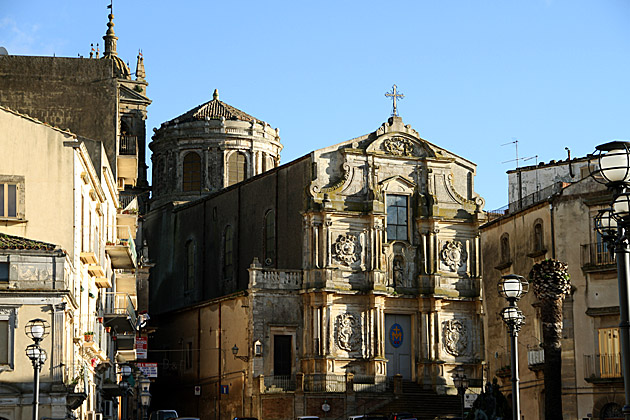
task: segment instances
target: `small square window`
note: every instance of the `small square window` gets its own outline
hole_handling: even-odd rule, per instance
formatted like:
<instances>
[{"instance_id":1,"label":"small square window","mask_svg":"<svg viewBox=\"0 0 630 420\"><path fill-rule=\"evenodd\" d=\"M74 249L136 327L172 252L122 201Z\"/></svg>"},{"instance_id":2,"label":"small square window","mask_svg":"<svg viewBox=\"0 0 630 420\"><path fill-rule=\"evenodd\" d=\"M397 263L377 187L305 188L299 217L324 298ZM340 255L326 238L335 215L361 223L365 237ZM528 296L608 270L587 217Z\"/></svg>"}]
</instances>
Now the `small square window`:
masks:
<instances>
[{"instance_id":1,"label":"small square window","mask_svg":"<svg viewBox=\"0 0 630 420\"><path fill-rule=\"evenodd\" d=\"M7 262L0 262L0 283L5 283L9 281L9 263Z\"/></svg>"},{"instance_id":2,"label":"small square window","mask_svg":"<svg viewBox=\"0 0 630 420\"><path fill-rule=\"evenodd\" d=\"M24 192L24 177L15 175L0 175L0 218L9 219L25 219L24 203L25 201Z\"/></svg>"}]
</instances>

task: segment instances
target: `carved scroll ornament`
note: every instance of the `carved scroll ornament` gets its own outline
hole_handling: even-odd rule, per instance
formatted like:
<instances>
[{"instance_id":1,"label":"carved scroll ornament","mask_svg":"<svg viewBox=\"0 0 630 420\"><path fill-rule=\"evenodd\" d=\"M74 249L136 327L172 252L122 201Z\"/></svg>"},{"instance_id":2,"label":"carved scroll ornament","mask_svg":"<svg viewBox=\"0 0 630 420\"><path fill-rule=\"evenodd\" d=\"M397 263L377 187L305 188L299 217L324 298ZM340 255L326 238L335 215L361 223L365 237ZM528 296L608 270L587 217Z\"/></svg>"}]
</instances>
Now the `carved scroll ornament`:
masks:
<instances>
[{"instance_id":1,"label":"carved scroll ornament","mask_svg":"<svg viewBox=\"0 0 630 420\"><path fill-rule=\"evenodd\" d=\"M335 335L337 346L341 349L350 352L355 351L360 349L361 341L361 326L360 319L354 315L349 313L344 313L336 316L336 335Z\"/></svg>"},{"instance_id":2,"label":"carved scroll ornament","mask_svg":"<svg viewBox=\"0 0 630 420\"><path fill-rule=\"evenodd\" d=\"M464 354L468 345L468 333L465 324L459 320L449 320L443 322L443 335L445 350L450 354L454 356L460 356Z\"/></svg>"},{"instance_id":3,"label":"carved scroll ornament","mask_svg":"<svg viewBox=\"0 0 630 420\"><path fill-rule=\"evenodd\" d=\"M449 267L451 271L455 272L461 266L466 262L468 256L466 251L461 241L447 241L444 245L441 254L442 261Z\"/></svg>"},{"instance_id":4,"label":"carved scroll ornament","mask_svg":"<svg viewBox=\"0 0 630 420\"><path fill-rule=\"evenodd\" d=\"M339 235L336 241L333 246L333 251L334 257L342 263L349 266L358 260L360 253L360 251L356 236L351 234L346 234L344 235Z\"/></svg>"}]
</instances>

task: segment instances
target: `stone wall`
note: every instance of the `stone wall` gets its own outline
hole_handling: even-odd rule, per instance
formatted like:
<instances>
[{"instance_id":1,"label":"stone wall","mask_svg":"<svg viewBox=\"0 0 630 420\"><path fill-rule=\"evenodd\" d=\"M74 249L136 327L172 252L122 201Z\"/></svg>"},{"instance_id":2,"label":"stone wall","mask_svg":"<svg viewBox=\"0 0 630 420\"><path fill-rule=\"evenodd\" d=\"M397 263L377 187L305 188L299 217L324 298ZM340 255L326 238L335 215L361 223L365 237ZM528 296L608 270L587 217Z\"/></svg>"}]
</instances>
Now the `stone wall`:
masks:
<instances>
[{"instance_id":1,"label":"stone wall","mask_svg":"<svg viewBox=\"0 0 630 420\"><path fill-rule=\"evenodd\" d=\"M92 139L104 141L109 162L115 162L115 141L118 128L116 119L117 83L113 76L111 60L47 57L13 56L0 56L0 105L7 107L63 129L69 129L74 133Z\"/></svg>"}]
</instances>

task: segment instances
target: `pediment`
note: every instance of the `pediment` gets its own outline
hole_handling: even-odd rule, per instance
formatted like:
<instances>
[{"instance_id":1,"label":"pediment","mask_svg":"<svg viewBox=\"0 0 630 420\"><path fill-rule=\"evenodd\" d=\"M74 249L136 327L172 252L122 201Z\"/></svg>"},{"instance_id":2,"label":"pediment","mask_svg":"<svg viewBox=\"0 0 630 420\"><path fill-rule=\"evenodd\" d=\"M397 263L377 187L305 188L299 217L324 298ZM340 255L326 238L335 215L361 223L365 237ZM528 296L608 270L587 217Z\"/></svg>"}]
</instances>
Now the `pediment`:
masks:
<instances>
[{"instance_id":1,"label":"pediment","mask_svg":"<svg viewBox=\"0 0 630 420\"><path fill-rule=\"evenodd\" d=\"M119 95L121 100L133 101L148 102L152 102L148 98L140 93L135 91L124 85L120 85L120 91Z\"/></svg>"},{"instance_id":2,"label":"pediment","mask_svg":"<svg viewBox=\"0 0 630 420\"><path fill-rule=\"evenodd\" d=\"M381 187L382 191L393 193L413 193L416 186L414 182L400 175L395 175L378 183Z\"/></svg>"},{"instance_id":3,"label":"pediment","mask_svg":"<svg viewBox=\"0 0 630 420\"><path fill-rule=\"evenodd\" d=\"M406 133L388 133L379 137L368 146L366 151L369 153L401 158L416 158L435 157L436 153L427 143Z\"/></svg>"}]
</instances>

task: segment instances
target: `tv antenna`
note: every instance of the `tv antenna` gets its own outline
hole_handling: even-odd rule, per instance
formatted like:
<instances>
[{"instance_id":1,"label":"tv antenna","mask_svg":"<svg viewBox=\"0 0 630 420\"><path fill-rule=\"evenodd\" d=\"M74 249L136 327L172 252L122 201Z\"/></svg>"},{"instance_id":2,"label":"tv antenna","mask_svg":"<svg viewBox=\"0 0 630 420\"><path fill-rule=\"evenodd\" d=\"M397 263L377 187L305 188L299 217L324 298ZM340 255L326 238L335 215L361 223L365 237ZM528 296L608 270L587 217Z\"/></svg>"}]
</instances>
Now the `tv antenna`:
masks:
<instances>
[{"instance_id":1,"label":"tv antenna","mask_svg":"<svg viewBox=\"0 0 630 420\"><path fill-rule=\"evenodd\" d=\"M520 167L519 166L519 162L522 161L527 161L536 158L536 164L538 163L537 159L539 155L537 155L530 157L524 158L520 158L518 152L518 146L519 140L514 137L513 137L511 142L505 143L500 146L504 146L514 144L515 146L515 159L508 160L500 163L505 164L511 162L516 162L516 168Z\"/></svg>"}]
</instances>

